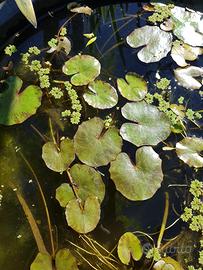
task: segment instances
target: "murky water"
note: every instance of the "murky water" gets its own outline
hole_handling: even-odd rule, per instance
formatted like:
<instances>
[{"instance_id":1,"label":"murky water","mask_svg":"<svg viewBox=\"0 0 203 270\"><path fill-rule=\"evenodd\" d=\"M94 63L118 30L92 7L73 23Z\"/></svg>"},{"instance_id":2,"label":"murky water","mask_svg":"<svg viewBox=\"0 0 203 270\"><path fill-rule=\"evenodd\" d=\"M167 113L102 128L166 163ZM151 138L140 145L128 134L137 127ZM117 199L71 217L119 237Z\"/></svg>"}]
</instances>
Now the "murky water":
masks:
<instances>
[{"instance_id":1,"label":"murky water","mask_svg":"<svg viewBox=\"0 0 203 270\"><path fill-rule=\"evenodd\" d=\"M78 241L78 235L68 228L63 210L55 199L55 190L64 181L64 177L49 170L45 165L41 157L41 149L44 142L35 129L45 136L50 136L48 122L48 116L52 118L56 129L62 135L63 122L58 119L56 111L45 103L37 114L21 125L10 127L0 127L0 189L3 196L0 208L0 269L12 270L17 269L27 270L37 252L37 248L29 225L18 201L15 189L20 190L35 217L49 250L50 242L43 203L33 174L29 166L33 169L41 185L45 195L54 229L55 239L59 247L65 247L69 245L67 240ZM135 50L126 45L125 38L133 29L145 25L144 17L136 17L141 11L141 3L128 3L97 8L94 17L77 16L68 23L68 35L72 43L72 55L81 52L95 56L101 62L102 70L101 77L115 85L115 78L124 76L127 72L132 71L142 75L149 83L149 87L153 88L156 73L158 69L162 77L170 77L172 86L172 101L177 102L177 96L183 95L188 101L188 107L198 110L203 108L196 92L187 91L183 88L178 86L173 77L174 62L168 57L158 63L146 64L139 61ZM170 195L170 202L172 206L169 215L169 225L178 218L173 208L178 212L182 212L181 205L185 198L185 190L181 188L168 188L169 184L186 184L189 178L193 178L192 171L178 159L175 153L163 151L160 145L154 148L163 160L164 181L162 186L151 200L139 202L132 202L126 199L116 191L113 183L110 179L108 172L101 168L101 172L105 173L106 195L102 207L102 214L100 222L95 231L90 235L110 249L115 245L121 234L129 230L134 231L140 230L150 233L159 231L164 209L164 191L168 191ZM40 21L38 29L34 30L30 27L23 32L14 40L20 51L25 51L34 44L41 48L47 47L47 41L50 40L67 18L67 11L63 10L52 14ZM85 48L86 40L82 34L93 32L97 35L97 42L91 46ZM166 233L165 237L170 238L180 233L183 224L179 223ZM78 127L65 127L65 134L71 137ZM187 135L201 135L202 131L192 126ZM129 153L134 152L130 143L125 143L124 147ZM203 55L193 65L203 66ZM173 135L169 141L177 142L182 137ZM89 266L84 266L84 269L89 269ZM92 112L88 111L89 115L83 117L88 117ZM13 60L18 62L17 58Z\"/></svg>"}]
</instances>

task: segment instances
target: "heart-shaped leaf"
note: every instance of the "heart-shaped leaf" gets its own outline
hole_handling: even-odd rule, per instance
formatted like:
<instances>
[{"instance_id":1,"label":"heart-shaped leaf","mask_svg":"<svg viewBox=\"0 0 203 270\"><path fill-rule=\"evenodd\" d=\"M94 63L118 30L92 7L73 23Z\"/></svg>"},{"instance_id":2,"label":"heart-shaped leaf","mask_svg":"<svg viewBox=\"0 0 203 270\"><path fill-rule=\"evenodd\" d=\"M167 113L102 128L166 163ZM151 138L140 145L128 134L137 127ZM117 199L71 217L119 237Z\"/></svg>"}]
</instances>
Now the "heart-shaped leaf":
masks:
<instances>
[{"instance_id":1,"label":"heart-shaped leaf","mask_svg":"<svg viewBox=\"0 0 203 270\"><path fill-rule=\"evenodd\" d=\"M15 0L16 3L18 7L23 14L32 25L36 28L37 28L37 22L34 9L33 7L32 0Z\"/></svg>"},{"instance_id":2,"label":"heart-shaped leaf","mask_svg":"<svg viewBox=\"0 0 203 270\"><path fill-rule=\"evenodd\" d=\"M144 46L138 53L138 57L140 61L147 63L156 62L167 56L168 52L171 50L172 42L172 36L171 34L161 30L159 27L155 26L145 26L134 30L127 38L127 43L133 48L138 48Z\"/></svg>"},{"instance_id":3,"label":"heart-shaped leaf","mask_svg":"<svg viewBox=\"0 0 203 270\"><path fill-rule=\"evenodd\" d=\"M70 185L67 183L62 183L56 190L56 198L60 204L62 208L63 207L67 207L66 206L70 200L74 199L75 197L75 196Z\"/></svg>"},{"instance_id":4,"label":"heart-shaped leaf","mask_svg":"<svg viewBox=\"0 0 203 270\"><path fill-rule=\"evenodd\" d=\"M131 101L140 101L144 98L147 93L147 84L145 80L140 76L134 73L129 73L125 76L125 80L121 78L117 79L117 82L118 88L122 96L127 99Z\"/></svg>"},{"instance_id":5,"label":"heart-shaped leaf","mask_svg":"<svg viewBox=\"0 0 203 270\"><path fill-rule=\"evenodd\" d=\"M98 60L95 58L89 55L77 55L66 61L63 67L63 72L67 75L72 75L71 79L71 83L76 86L79 86L86 85L95 80L95 79L100 73L101 66Z\"/></svg>"},{"instance_id":6,"label":"heart-shaped leaf","mask_svg":"<svg viewBox=\"0 0 203 270\"><path fill-rule=\"evenodd\" d=\"M97 117L91 119L82 123L79 127L75 135L74 140L74 144L76 153L80 160L87 165L95 167L107 165L111 161L115 159L117 155L121 152L122 143L122 139L119 135L118 130L114 127L110 127L109 129L105 129L103 120Z\"/></svg>"},{"instance_id":7,"label":"heart-shaped leaf","mask_svg":"<svg viewBox=\"0 0 203 270\"><path fill-rule=\"evenodd\" d=\"M29 86L20 93L23 82L18 76L12 76L7 79L6 82L8 86L0 95L0 124L6 125L10 125L19 124L23 122L31 116L35 114L38 108L41 104L42 92L38 86L32 85Z\"/></svg>"},{"instance_id":8,"label":"heart-shaped leaf","mask_svg":"<svg viewBox=\"0 0 203 270\"><path fill-rule=\"evenodd\" d=\"M69 249L63 248L65 249L61 249L56 253L55 262L56 270L78 270L77 262L75 258L72 254ZM40 269L43 270L45 269Z\"/></svg>"},{"instance_id":9,"label":"heart-shaped leaf","mask_svg":"<svg viewBox=\"0 0 203 270\"><path fill-rule=\"evenodd\" d=\"M185 138L176 144L176 152L179 158L189 165L191 167L199 168L203 167L203 158L201 154L201 153L203 150L203 139L201 138L191 137L187 137Z\"/></svg>"},{"instance_id":10,"label":"heart-shaped leaf","mask_svg":"<svg viewBox=\"0 0 203 270\"><path fill-rule=\"evenodd\" d=\"M58 147L53 143L55 142L48 142L43 145L42 152L42 157L48 168L54 171L58 172L62 172L68 169L69 165L72 163L75 158L75 153L73 141L67 138L63 140L62 140L60 144L60 147Z\"/></svg>"},{"instance_id":11,"label":"heart-shaped leaf","mask_svg":"<svg viewBox=\"0 0 203 270\"><path fill-rule=\"evenodd\" d=\"M198 67L194 66L188 66L190 67L182 68L178 68L174 70L175 77L180 85L188 89L194 90L196 89L200 89L202 85L197 79L194 78L199 77L203 77L203 68Z\"/></svg>"},{"instance_id":12,"label":"heart-shaped leaf","mask_svg":"<svg viewBox=\"0 0 203 270\"><path fill-rule=\"evenodd\" d=\"M40 253L39 252L31 265L30 270L52 270L52 259L50 255L48 254Z\"/></svg>"},{"instance_id":13,"label":"heart-shaped leaf","mask_svg":"<svg viewBox=\"0 0 203 270\"><path fill-rule=\"evenodd\" d=\"M176 261L172 258L170 257L167 257L163 258L154 264L153 269L154 270L183 270L182 266Z\"/></svg>"},{"instance_id":14,"label":"heart-shaped leaf","mask_svg":"<svg viewBox=\"0 0 203 270\"><path fill-rule=\"evenodd\" d=\"M83 209L81 209L80 205L76 199L71 200L68 204L66 208L66 216L67 222L70 227L76 231L80 233L87 233L95 229L100 219L100 204L96 196L91 196L90 198L89 196L85 202Z\"/></svg>"},{"instance_id":15,"label":"heart-shaped leaf","mask_svg":"<svg viewBox=\"0 0 203 270\"><path fill-rule=\"evenodd\" d=\"M147 145L155 145L164 140L169 136L171 131L170 128L170 122L166 115L158 110L154 105L150 105L143 101L140 102L128 103L122 108L122 114L125 118L136 123L124 123L120 129L120 133L124 140L126 140L138 146Z\"/></svg>"},{"instance_id":16,"label":"heart-shaped leaf","mask_svg":"<svg viewBox=\"0 0 203 270\"><path fill-rule=\"evenodd\" d=\"M131 257L136 261L139 261L141 258L143 253L142 246L140 241L134 234L130 232L127 232L121 236L118 243L118 254L119 258L123 264L127 265L130 263Z\"/></svg>"},{"instance_id":17,"label":"heart-shaped leaf","mask_svg":"<svg viewBox=\"0 0 203 270\"><path fill-rule=\"evenodd\" d=\"M96 80L88 85L88 87L90 91L86 92L83 96L86 102L91 106L95 108L102 109L106 109L114 107L117 103L118 101L118 97L116 89L109 84L109 83L101 81L102 80Z\"/></svg>"},{"instance_id":18,"label":"heart-shaped leaf","mask_svg":"<svg viewBox=\"0 0 203 270\"><path fill-rule=\"evenodd\" d=\"M162 162L157 153L149 146L145 146L138 149L135 156L136 164L137 165L133 164L129 157L126 153L121 153L117 156L116 160L111 162L110 171L111 178L114 182L117 190L121 192L124 196L130 200L135 200L133 201L141 200L145 200L151 198L160 187L161 183L163 179L163 175L161 166Z\"/></svg>"}]
</instances>

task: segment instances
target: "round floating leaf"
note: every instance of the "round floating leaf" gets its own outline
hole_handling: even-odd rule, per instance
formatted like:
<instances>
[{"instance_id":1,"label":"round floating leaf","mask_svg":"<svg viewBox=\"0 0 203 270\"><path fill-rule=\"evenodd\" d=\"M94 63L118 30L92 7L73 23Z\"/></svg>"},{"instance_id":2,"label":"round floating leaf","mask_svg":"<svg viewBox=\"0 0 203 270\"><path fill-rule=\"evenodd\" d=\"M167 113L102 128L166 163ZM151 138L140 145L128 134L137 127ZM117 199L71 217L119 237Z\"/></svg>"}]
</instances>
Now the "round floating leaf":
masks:
<instances>
[{"instance_id":1,"label":"round floating leaf","mask_svg":"<svg viewBox=\"0 0 203 270\"><path fill-rule=\"evenodd\" d=\"M30 270L52 270L52 259L50 255L49 254L39 253L38 253L35 259L31 265Z\"/></svg>"},{"instance_id":2,"label":"round floating leaf","mask_svg":"<svg viewBox=\"0 0 203 270\"><path fill-rule=\"evenodd\" d=\"M96 80L88 85L88 87L90 91L84 94L83 96L86 102L91 106L95 108L102 109L106 109L114 107L117 103L118 101L118 97L116 89L109 84L109 83L101 81L102 80Z\"/></svg>"},{"instance_id":3,"label":"round floating leaf","mask_svg":"<svg viewBox=\"0 0 203 270\"><path fill-rule=\"evenodd\" d=\"M120 133L124 140L126 140L138 146L147 145L155 145L164 140L169 136L171 131L170 128L170 122L166 115L158 110L154 105L150 105L143 101L135 103L127 103L122 109L122 114L125 118L136 123L124 123L120 129Z\"/></svg>"},{"instance_id":4,"label":"round floating leaf","mask_svg":"<svg viewBox=\"0 0 203 270\"><path fill-rule=\"evenodd\" d=\"M136 261L139 261L141 258L143 253L142 246L140 241L133 233L129 232L123 234L119 240L118 245L118 254L119 258L123 264L127 265L130 263L131 257Z\"/></svg>"},{"instance_id":5,"label":"round floating leaf","mask_svg":"<svg viewBox=\"0 0 203 270\"><path fill-rule=\"evenodd\" d=\"M201 153L203 150L203 139L201 138L191 137L187 137L185 138L176 144L176 152L179 158L189 165L191 167L199 168L203 167L203 156L202 158Z\"/></svg>"},{"instance_id":6,"label":"round floating leaf","mask_svg":"<svg viewBox=\"0 0 203 270\"><path fill-rule=\"evenodd\" d=\"M0 93L0 124L6 125L10 125L19 124L23 122L31 116L35 114L38 108L41 104L42 92L38 86L32 85L29 86L21 92L21 88L23 83L21 79L16 76L7 78L6 82L8 86L4 91Z\"/></svg>"},{"instance_id":7,"label":"round floating leaf","mask_svg":"<svg viewBox=\"0 0 203 270\"><path fill-rule=\"evenodd\" d=\"M63 72L67 75L73 75L71 78L71 83L76 86L79 86L86 85L95 80L95 79L100 73L101 66L98 60L95 58L89 55L77 55L66 61L63 67Z\"/></svg>"},{"instance_id":8,"label":"round floating leaf","mask_svg":"<svg viewBox=\"0 0 203 270\"><path fill-rule=\"evenodd\" d=\"M107 165L111 161L115 159L117 155L121 152L122 142L122 138L120 137L117 129L113 127L108 128L110 129L105 129L103 120L97 117L91 119L82 123L79 127L75 135L74 140L74 144L76 153L80 160L87 165L95 167Z\"/></svg>"},{"instance_id":9,"label":"round floating leaf","mask_svg":"<svg viewBox=\"0 0 203 270\"><path fill-rule=\"evenodd\" d=\"M96 196L91 196L90 198L89 196L85 202L83 209L81 209L80 205L76 199L70 201L67 206L66 209L66 216L67 222L70 227L76 231L80 233L87 233L95 229L100 219L100 204Z\"/></svg>"},{"instance_id":10,"label":"round floating leaf","mask_svg":"<svg viewBox=\"0 0 203 270\"><path fill-rule=\"evenodd\" d=\"M59 202L62 207L66 207L66 206L70 200L74 199L75 197L74 193L73 193L72 189L68 183L64 183L60 185L56 190L56 198Z\"/></svg>"},{"instance_id":11,"label":"round floating leaf","mask_svg":"<svg viewBox=\"0 0 203 270\"><path fill-rule=\"evenodd\" d=\"M55 258L55 262L56 270L78 270L77 262L75 258L72 254L69 249L68 249L65 248L58 251ZM45 269L40 269L43 270Z\"/></svg>"},{"instance_id":12,"label":"round floating leaf","mask_svg":"<svg viewBox=\"0 0 203 270\"><path fill-rule=\"evenodd\" d=\"M176 261L172 258L170 257L167 257L163 258L154 264L153 269L154 270L183 270L182 266Z\"/></svg>"},{"instance_id":13,"label":"round floating leaf","mask_svg":"<svg viewBox=\"0 0 203 270\"><path fill-rule=\"evenodd\" d=\"M53 142L49 142L45 143L42 149L42 157L48 168L54 171L58 172L62 172L68 169L69 165L72 163L75 158L75 153L73 141L67 138L61 141L59 149L58 148Z\"/></svg>"},{"instance_id":14,"label":"round floating leaf","mask_svg":"<svg viewBox=\"0 0 203 270\"><path fill-rule=\"evenodd\" d=\"M70 172L71 175L73 180L76 185L77 194L82 201L84 201L90 196L96 196L99 200L100 204L103 201L105 193L105 186L102 180L100 173L99 173L93 168L86 165L79 164L75 164L75 165L71 167Z\"/></svg>"},{"instance_id":15,"label":"round floating leaf","mask_svg":"<svg viewBox=\"0 0 203 270\"><path fill-rule=\"evenodd\" d=\"M147 93L147 84L145 80L140 76L134 73L129 73L125 76L125 80L121 78L117 79L117 82L118 88L122 96L127 99L131 101L139 101L143 99Z\"/></svg>"},{"instance_id":16,"label":"round floating leaf","mask_svg":"<svg viewBox=\"0 0 203 270\"><path fill-rule=\"evenodd\" d=\"M178 68L174 70L175 77L180 85L188 89L194 90L199 89L202 87L202 83L195 79L197 77L203 77L203 69L202 67L190 66L189 67L183 68Z\"/></svg>"},{"instance_id":17,"label":"round floating leaf","mask_svg":"<svg viewBox=\"0 0 203 270\"><path fill-rule=\"evenodd\" d=\"M172 34L161 30L159 27L155 26L145 26L134 30L127 38L127 43L133 48L143 47L144 46L138 53L138 57L140 61L147 63L156 62L167 56L168 52L171 50L172 42Z\"/></svg>"},{"instance_id":18,"label":"round floating leaf","mask_svg":"<svg viewBox=\"0 0 203 270\"><path fill-rule=\"evenodd\" d=\"M111 162L110 171L111 178L114 182L117 190L121 192L124 196L130 200L135 200L133 201L141 200L145 200L151 198L160 187L161 183L163 179L162 167L161 166L162 162L157 153L149 146L145 146L138 149L135 156L136 164L137 165L133 164L129 157L126 153L121 153L117 156L116 160Z\"/></svg>"}]
</instances>

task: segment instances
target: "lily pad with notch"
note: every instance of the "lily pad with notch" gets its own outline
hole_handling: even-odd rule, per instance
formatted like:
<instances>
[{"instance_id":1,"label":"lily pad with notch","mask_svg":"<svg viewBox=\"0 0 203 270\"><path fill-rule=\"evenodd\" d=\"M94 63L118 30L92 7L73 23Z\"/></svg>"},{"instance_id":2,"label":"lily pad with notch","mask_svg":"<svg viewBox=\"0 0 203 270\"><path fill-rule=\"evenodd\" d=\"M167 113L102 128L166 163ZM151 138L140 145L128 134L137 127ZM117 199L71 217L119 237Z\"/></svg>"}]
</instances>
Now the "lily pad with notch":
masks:
<instances>
[{"instance_id":1,"label":"lily pad with notch","mask_svg":"<svg viewBox=\"0 0 203 270\"><path fill-rule=\"evenodd\" d=\"M7 87L4 91L0 93L0 124L7 125L12 125L19 124L27 120L30 116L34 115L41 104L42 95L42 91L39 87L35 85L31 85L26 88L22 91L21 90L23 82L18 76L10 76L6 81Z\"/></svg>"},{"instance_id":2,"label":"lily pad with notch","mask_svg":"<svg viewBox=\"0 0 203 270\"><path fill-rule=\"evenodd\" d=\"M91 106L95 108L102 109L108 109L113 107L117 104L118 100L118 97L116 89L108 83L100 80L94 80L96 81L90 83L88 86L89 91L85 93L84 94L83 96L86 102Z\"/></svg>"},{"instance_id":3,"label":"lily pad with notch","mask_svg":"<svg viewBox=\"0 0 203 270\"><path fill-rule=\"evenodd\" d=\"M170 135L171 131L170 126L170 122L168 118L164 113L159 111L155 106L147 104L144 100L140 102L127 103L121 110L123 117L135 123L125 123L121 126L120 133L123 139L132 143L137 146L148 145L156 145L160 142L164 140Z\"/></svg>"},{"instance_id":4,"label":"lily pad with notch","mask_svg":"<svg viewBox=\"0 0 203 270\"><path fill-rule=\"evenodd\" d=\"M145 200L151 198L160 187L163 179L162 166L162 162L158 155L151 146L143 146L136 151L136 157L135 155L136 165L132 162L127 154L123 152L118 155L115 161L111 161L111 165L109 170L111 178L115 184L117 190L124 196L130 200L136 201L141 200Z\"/></svg>"},{"instance_id":5,"label":"lily pad with notch","mask_svg":"<svg viewBox=\"0 0 203 270\"><path fill-rule=\"evenodd\" d=\"M73 141L67 138L66 138L60 142L60 146L59 147L53 142L48 142L43 145L42 152L42 157L47 167L52 170L56 172L62 172L68 169L69 165L72 163L75 158L75 153Z\"/></svg>"},{"instance_id":6,"label":"lily pad with notch","mask_svg":"<svg viewBox=\"0 0 203 270\"><path fill-rule=\"evenodd\" d=\"M145 80L140 76L135 73L128 73L127 75L126 73L125 79L120 78L118 79L117 80L118 89L122 96L127 99L131 101L140 101L144 98L147 93L147 84Z\"/></svg>"},{"instance_id":7,"label":"lily pad with notch","mask_svg":"<svg viewBox=\"0 0 203 270\"><path fill-rule=\"evenodd\" d=\"M88 165L93 167L97 167L107 165L111 161L115 159L117 155L121 152L122 142L122 138L120 137L118 129L114 127L110 127L109 129L105 129L104 122L101 118L96 117L84 122L79 126L77 131L74 137L74 145L76 153L79 159L84 163Z\"/></svg>"},{"instance_id":8,"label":"lily pad with notch","mask_svg":"<svg viewBox=\"0 0 203 270\"><path fill-rule=\"evenodd\" d=\"M72 76L71 79L71 83L76 86L80 86L87 85L91 82L93 81L99 76L101 68L100 62L94 57L89 55L77 55L66 61L63 67L63 72L67 75Z\"/></svg>"}]
</instances>

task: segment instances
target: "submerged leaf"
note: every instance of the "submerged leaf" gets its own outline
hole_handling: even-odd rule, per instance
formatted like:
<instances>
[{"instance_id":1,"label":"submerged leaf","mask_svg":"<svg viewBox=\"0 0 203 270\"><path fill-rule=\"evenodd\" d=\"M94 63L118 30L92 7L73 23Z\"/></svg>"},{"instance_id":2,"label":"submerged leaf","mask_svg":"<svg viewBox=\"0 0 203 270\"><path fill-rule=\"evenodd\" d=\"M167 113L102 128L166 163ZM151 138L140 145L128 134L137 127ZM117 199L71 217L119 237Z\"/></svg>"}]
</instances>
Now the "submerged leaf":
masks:
<instances>
[{"instance_id":1,"label":"submerged leaf","mask_svg":"<svg viewBox=\"0 0 203 270\"><path fill-rule=\"evenodd\" d=\"M66 216L67 222L70 227L76 231L80 233L87 233L95 229L100 219L100 204L96 196L91 196L90 198L89 196L85 202L83 209L81 209L80 205L76 199L71 200L68 204L66 208Z\"/></svg>"},{"instance_id":2,"label":"submerged leaf","mask_svg":"<svg viewBox=\"0 0 203 270\"><path fill-rule=\"evenodd\" d=\"M70 185L67 183L62 183L56 190L56 198L60 204L62 208L63 207L67 207L66 206L70 200L74 199L75 197L75 196Z\"/></svg>"},{"instance_id":3,"label":"submerged leaf","mask_svg":"<svg viewBox=\"0 0 203 270\"><path fill-rule=\"evenodd\" d=\"M86 85L95 80L95 78L99 76L100 72L101 66L99 62L95 57L88 55L77 55L66 61L63 67L63 72L67 75L72 75L71 79L71 83L76 86L79 86Z\"/></svg>"},{"instance_id":4,"label":"submerged leaf","mask_svg":"<svg viewBox=\"0 0 203 270\"><path fill-rule=\"evenodd\" d=\"M199 168L203 167L203 156L202 158L201 153L203 150L203 140L202 138L190 137L186 137L181 141L176 144L176 152L179 158L189 165L191 167Z\"/></svg>"},{"instance_id":5,"label":"submerged leaf","mask_svg":"<svg viewBox=\"0 0 203 270\"><path fill-rule=\"evenodd\" d=\"M151 198L160 187L161 183L163 179L163 175L161 166L162 162L157 153L149 146L145 146L138 149L135 157L136 165L133 164L129 157L126 153L121 153L117 156L116 160L111 162L110 171L111 178L114 182L118 191L127 198L134 201L141 200L145 200Z\"/></svg>"},{"instance_id":6,"label":"submerged leaf","mask_svg":"<svg viewBox=\"0 0 203 270\"><path fill-rule=\"evenodd\" d=\"M101 166L107 165L111 161L115 159L117 155L121 152L122 143L122 139L119 135L118 130L114 127L110 127L109 129L105 129L103 120L97 117L91 119L82 123L79 127L75 135L74 140L74 144L76 153L79 159L84 163L90 166L96 167Z\"/></svg>"},{"instance_id":7,"label":"submerged leaf","mask_svg":"<svg viewBox=\"0 0 203 270\"><path fill-rule=\"evenodd\" d=\"M140 76L134 73L129 73L125 76L125 80L121 78L117 79L117 82L118 88L122 96L131 101L139 101L143 99L147 93L147 84L145 80Z\"/></svg>"},{"instance_id":8,"label":"submerged leaf","mask_svg":"<svg viewBox=\"0 0 203 270\"><path fill-rule=\"evenodd\" d=\"M130 232L127 232L121 236L118 243L118 256L122 263L126 265L130 264L131 256L135 261L139 261L141 259L143 252L141 243L139 239L134 234Z\"/></svg>"},{"instance_id":9,"label":"submerged leaf","mask_svg":"<svg viewBox=\"0 0 203 270\"><path fill-rule=\"evenodd\" d=\"M134 122L135 123L124 123L120 129L120 133L124 140L126 140L138 146L147 145L155 145L164 140L169 136L171 131L170 128L170 122L166 115L158 110L154 105L150 105L143 101L139 102L127 103L121 110L123 117Z\"/></svg>"},{"instance_id":10,"label":"submerged leaf","mask_svg":"<svg viewBox=\"0 0 203 270\"><path fill-rule=\"evenodd\" d=\"M96 80L88 85L88 87L90 91L84 94L83 96L86 102L90 105L95 108L102 109L106 109L114 107L117 103L118 101L118 97L116 89L108 83L100 80Z\"/></svg>"},{"instance_id":11,"label":"submerged leaf","mask_svg":"<svg viewBox=\"0 0 203 270\"><path fill-rule=\"evenodd\" d=\"M127 38L127 43L133 48L138 48L144 46L138 53L138 57L140 61L147 63L155 62L159 61L166 56L171 49L172 43L172 37L171 33L169 33L162 31L159 27L155 26L145 26L134 30Z\"/></svg>"},{"instance_id":12,"label":"submerged leaf","mask_svg":"<svg viewBox=\"0 0 203 270\"><path fill-rule=\"evenodd\" d=\"M180 85L188 89L194 90L199 89L201 88L202 84L196 79L194 78L199 77L203 77L203 68L198 67L194 66L188 66L190 67L182 68L178 68L174 70L175 77Z\"/></svg>"},{"instance_id":13,"label":"submerged leaf","mask_svg":"<svg viewBox=\"0 0 203 270\"><path fill-rule=\"evenodd\" d=\"M32 85L29 86L22 91L21 92L21 88L23 83L21 79L17 76L12 76L7 79L5 83L9 86L2 92L0 92L0 124L6 125L10 125L19 124L23 122L31 116L35 114L38 108L41 104L42 92L38 86Z\"/></svg>"},{"instance_id":14,"label":"submerged leaf","mask_svg":"<svg viewBox=\"0 0 203 270\"><path fill-rule=\"evenodd\" d=\"M38 253L35 259L31 265L30 270L52 270L52 259L50 255L49 254L39 253Z\"/></svg>"},{"instance_id":15,"label":"submerged leaf","mask_svg":"<svg viewBox=\"0 0 203 270\"><path fill-rule=\"evenodd\" d=\"M18 7L23 14L32 25L36 28L37 28L37 22L35 12L33 7L32 0L15 0L16 3Z\"/></svg>"},{"instance_id":16,"label":"submerged leaf","mask_svg":"<svg viewBox=\"0 0 203 270\"><path fill-rule=\"evenodd\" d=\"M56 253L55 262L56 270L78 270L77 262L75 257L72 254L69 249L63 248L65 249L61 249ZM46 269L42 269L40 270L44 270Z\"/></svg>"},{"instance_id":17,"label":"submerged leaf","mask_svg":"<svg viewBox=\"0 0 203 270\"><path fill-rule=\"evenodd\" d=\"M59 148L53 143L55 142L48 142L43 145L42 152L42 157L48 168L54 171L58 172L62 172L68 169L69 165L72 163L75 158L75 152L74 148L73 141L67 138L63 140L62 140Z\"/></svg>"}]
</instances>

